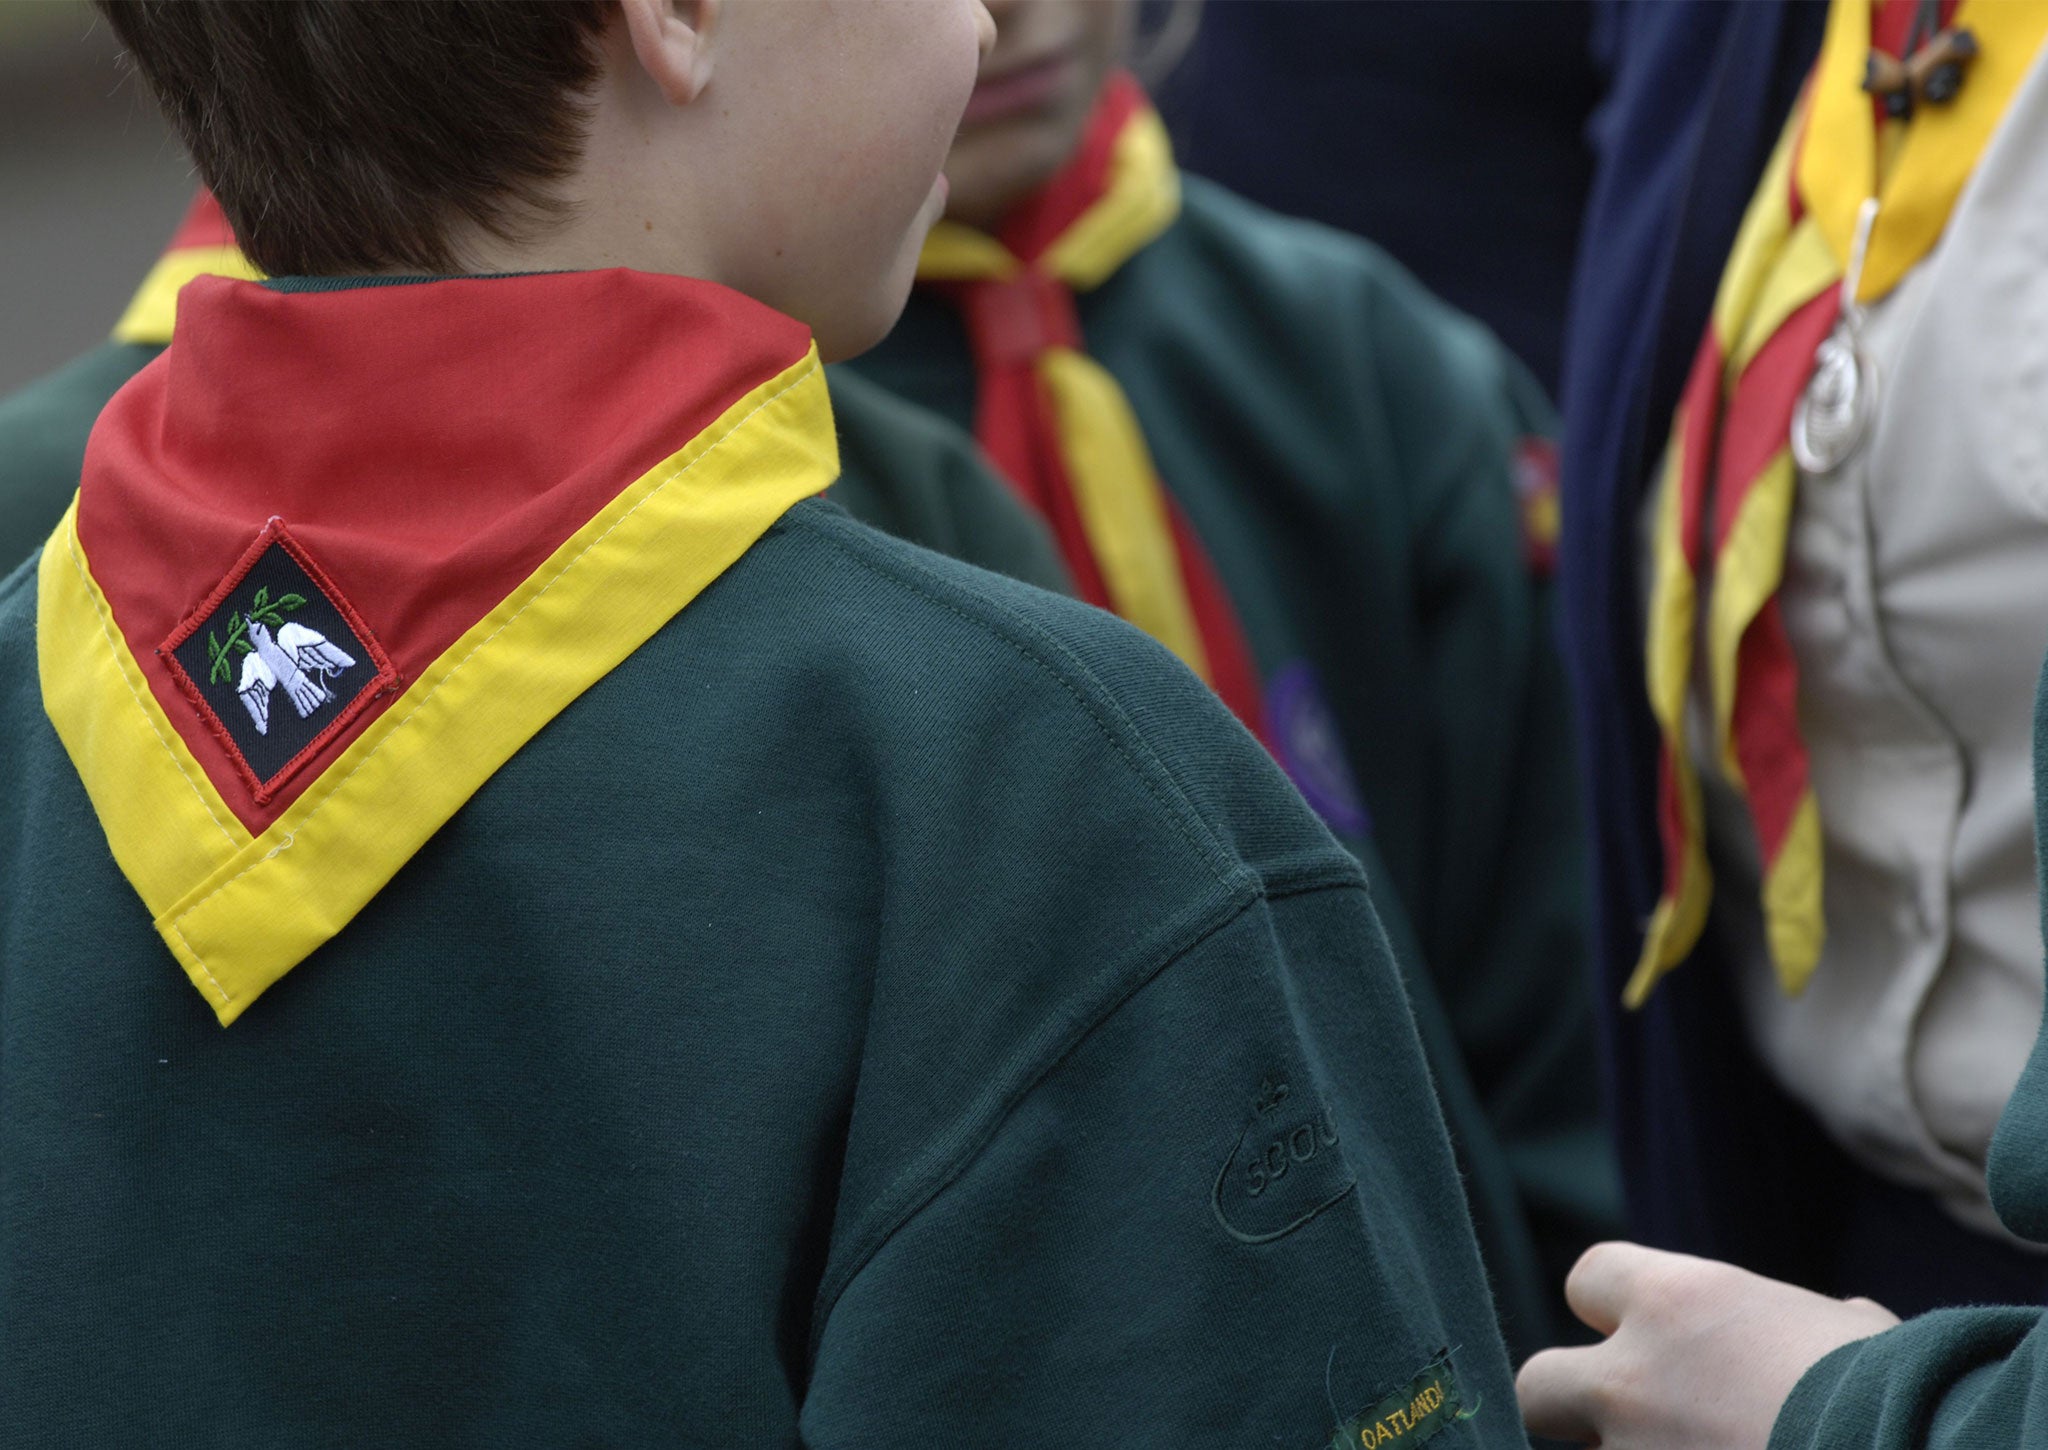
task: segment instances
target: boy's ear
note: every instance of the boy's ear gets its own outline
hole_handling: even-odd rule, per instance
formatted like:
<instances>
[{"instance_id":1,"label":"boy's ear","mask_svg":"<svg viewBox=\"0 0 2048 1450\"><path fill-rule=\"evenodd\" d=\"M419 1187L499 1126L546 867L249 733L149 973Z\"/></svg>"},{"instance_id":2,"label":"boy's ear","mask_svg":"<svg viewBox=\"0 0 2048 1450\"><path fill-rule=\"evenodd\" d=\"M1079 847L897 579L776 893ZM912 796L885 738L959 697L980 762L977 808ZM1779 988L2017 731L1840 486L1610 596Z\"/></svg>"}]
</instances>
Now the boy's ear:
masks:
<instances>
[{"instance_id":1,"label":"boy's ear","mask_svg":"<svg viewBox=\"0 0 2048 1450\"><path fill-rule=\"evenodd\" d=\"M710 81L713 65L713 41L722 0L618 0L638 63L672 104L679 106L692 102Z\"/></svg>"}]
</instances>

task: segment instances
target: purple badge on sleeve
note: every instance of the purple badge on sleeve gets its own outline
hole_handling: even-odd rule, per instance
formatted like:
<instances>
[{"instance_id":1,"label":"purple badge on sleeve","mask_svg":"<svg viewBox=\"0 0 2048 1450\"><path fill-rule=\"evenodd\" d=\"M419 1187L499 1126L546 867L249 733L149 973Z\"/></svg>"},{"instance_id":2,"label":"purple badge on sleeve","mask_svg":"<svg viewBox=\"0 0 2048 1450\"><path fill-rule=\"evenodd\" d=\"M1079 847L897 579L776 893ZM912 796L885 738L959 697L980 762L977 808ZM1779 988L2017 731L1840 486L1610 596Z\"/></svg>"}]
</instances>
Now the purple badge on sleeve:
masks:
<instances>
[{"instance_id":1,"label":"purple badge on sleeve","mask_svg":"<svg viewBox=\"0 0 2048 1450\"><path fill-rule=\"evenodd\" d=\"M1317 675L1308 662L1296 660L1279 669L1268 684L1266 708L1269 731L1279 764L1308 802L1336 834L1357 837L1369 833L1372 822L1346 758L1335 718L1322 692Z\"/></svg>"}]
</instances>

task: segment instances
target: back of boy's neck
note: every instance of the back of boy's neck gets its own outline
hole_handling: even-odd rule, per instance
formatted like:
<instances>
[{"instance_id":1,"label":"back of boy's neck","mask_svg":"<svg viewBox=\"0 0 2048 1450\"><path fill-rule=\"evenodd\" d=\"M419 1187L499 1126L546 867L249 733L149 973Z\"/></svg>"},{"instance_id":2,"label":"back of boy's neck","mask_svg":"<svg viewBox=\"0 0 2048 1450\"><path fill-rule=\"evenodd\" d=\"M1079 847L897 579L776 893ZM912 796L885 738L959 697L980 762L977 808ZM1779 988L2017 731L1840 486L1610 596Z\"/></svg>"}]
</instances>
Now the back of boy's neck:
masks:
<instances>
[{"instance_id":1,"label":"back of boy's neck","mask_svg":"<svg viewBox=\"0 0 2048 1450\"><path fill-rule=\"evenodd\" d=\"M653 216L634 217L627 213L595 214L582 209L560 220L529 222L505 238L471 224L458 228L449 240L457 275L491 275L626 268L720 282L711 260L692 238L675 236L675 229ZM392 274L416 273L416 269L394 268Z\"/></svg>"}]
</instances>

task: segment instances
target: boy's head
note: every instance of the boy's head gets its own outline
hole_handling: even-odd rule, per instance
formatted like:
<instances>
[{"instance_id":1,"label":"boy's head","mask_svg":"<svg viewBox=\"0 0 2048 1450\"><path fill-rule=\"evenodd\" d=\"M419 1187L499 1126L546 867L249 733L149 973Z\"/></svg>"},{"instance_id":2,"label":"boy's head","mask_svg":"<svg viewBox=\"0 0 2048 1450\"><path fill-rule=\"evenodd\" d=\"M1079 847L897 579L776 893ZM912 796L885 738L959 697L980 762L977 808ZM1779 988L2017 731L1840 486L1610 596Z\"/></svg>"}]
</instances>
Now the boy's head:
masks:
<instances>
[{"instance_id":1,"label":"boy's head","mask_svg":"<svg viewBox=\"0 0 2048 1450\"><path fill-rule=\"evenodd\" d=\"M1094 102L1107 75L1129 47L1136 16L1134 0L988 0L997 25L997 40L987 58L945 168L952 192L947 214L971 225L992 230L1016 203L1045 183L1064 165L1079 143Z\"/></svg>"},{"instance_id":2,"label":"boy's head","mask_svg":"<svg viewBox=\"0 0 2048 1450\"><path fill-rule=\"evenodd\" d=\"M344 275L538 270L614 266L703 277L733 286L810 324L827 356L845 356L877 341L902 308L924 233L944 204L941 166L991 28L978 0L176 0L98 0L101 8L190 149L254 263L274 274Z\"/></svg>"}]
</instances>

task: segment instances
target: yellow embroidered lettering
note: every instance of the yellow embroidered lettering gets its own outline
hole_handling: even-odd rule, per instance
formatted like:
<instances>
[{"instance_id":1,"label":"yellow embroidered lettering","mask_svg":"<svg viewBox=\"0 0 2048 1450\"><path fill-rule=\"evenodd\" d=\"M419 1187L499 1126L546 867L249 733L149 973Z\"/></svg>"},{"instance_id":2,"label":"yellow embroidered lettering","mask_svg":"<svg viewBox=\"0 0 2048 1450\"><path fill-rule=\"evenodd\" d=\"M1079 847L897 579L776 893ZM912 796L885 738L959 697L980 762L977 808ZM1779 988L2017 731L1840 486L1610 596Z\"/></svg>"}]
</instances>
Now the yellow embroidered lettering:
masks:
<instances>
[{"instance_id":1,"label":"yellow embroidered lettering","mask_svg":"<svg viewBox=\"0 0 2048 1450\"><path fill-rule=\"evenodd\" d=\"M1360 1450L1380 1450L1391 1446L1398 1450L1416 1450L1458 1419L1459 1388L1447 1354L1440 1352L1439 1357L1408 1383L1347 1422L1330 1444L1340 1448L1355 1441Z\"/></svg>"}]
</instances>

